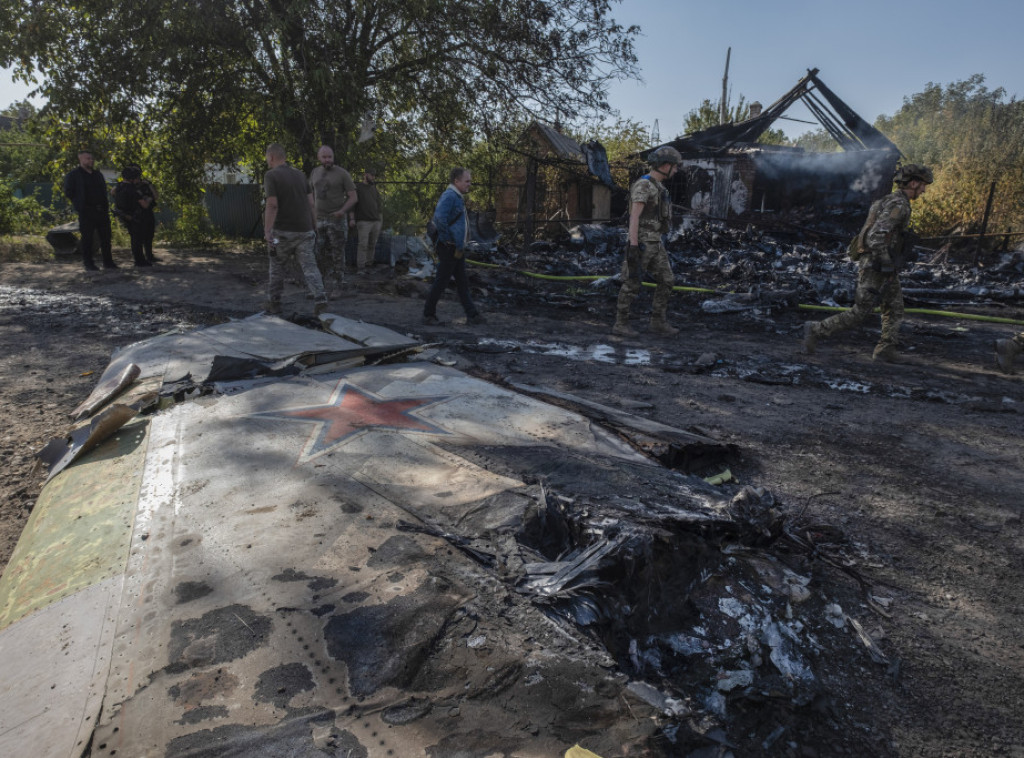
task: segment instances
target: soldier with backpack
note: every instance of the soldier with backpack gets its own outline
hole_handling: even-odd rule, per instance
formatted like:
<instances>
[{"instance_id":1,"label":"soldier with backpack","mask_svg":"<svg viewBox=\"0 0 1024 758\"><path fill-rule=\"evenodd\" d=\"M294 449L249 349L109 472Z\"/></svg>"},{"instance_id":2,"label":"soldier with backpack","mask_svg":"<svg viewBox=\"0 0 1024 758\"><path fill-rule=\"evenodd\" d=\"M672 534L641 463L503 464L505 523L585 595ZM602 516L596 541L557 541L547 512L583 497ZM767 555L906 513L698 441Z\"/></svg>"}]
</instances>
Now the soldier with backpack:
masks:
<instances>
[{"instance_id":1,"label":"soldier with backpack","mask_svg":"<svg viewBox=\"0 0 1024 758\"><path fill-rule=\"evenodd\" d=\"M860 324L878 306L881 311L881 337L873 353L873 360L899 362L899 329L904 313L903 297L898 277L899 271L906 263L913 244L908 229L911 214L911 202L924 194L933 177L931 169L922 165L908 164L897 169L894 179L898 189L873 204L863 227L850 244L848 251L852 260L858 261L858 276L854 307L819 322L809 322L804 325L803 347L806 353L813 354L818 340Z\"/></svg>"}]
</instances>

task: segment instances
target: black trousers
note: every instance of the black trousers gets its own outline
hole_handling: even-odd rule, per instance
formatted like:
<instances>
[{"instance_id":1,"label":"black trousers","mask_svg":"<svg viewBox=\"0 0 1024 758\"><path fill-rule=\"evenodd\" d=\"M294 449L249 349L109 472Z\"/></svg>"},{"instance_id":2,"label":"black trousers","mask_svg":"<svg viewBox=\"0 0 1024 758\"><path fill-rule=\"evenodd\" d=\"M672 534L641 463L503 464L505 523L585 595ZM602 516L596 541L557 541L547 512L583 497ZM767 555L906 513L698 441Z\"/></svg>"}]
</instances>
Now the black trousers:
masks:
<instances>
[{"instance_id":1,"label":"black trousers","mask_svg":"<svg viewBox=\"0 0 1024 758\"><path fill-rule=\"evenodd\" d=\"M87 266L94 265L93 256L94 237L99 234L102 260L105 265L113 264L111 248L112 242L112 234L109 214L104 210L95 210L79 214L79 226L80 236L79 247L83 262Z\"/></svg>"},{"instance_id":2,"label":"black trousers","mask_svg":"<svg viewBox=\"0 0 1024 758\"><path fill-rule=\"evenodd\" d=\"M424 311L424 316L436 316L436 310L437 304L452 277L454 277L458 296L467 317L472 318L479 315L471 299L466 270L465 258L461 255L456 258L456 251L453 243L439 242L436 247L438 258L438 264L437 271L433 285L427 296Z\"/></svg>"},{"instance_id":3,"label":"black trousers","mask_svg":"<svg viewBox=\"0 0 1024 758\"><path fill-rule=\"evenodd\" d=\"M154 262L155 258L153 254L153 242L155 234L155 218L151 215L143 215L131 221L128 227L131 241L131 246L134 262L138 265Z\"/></svg>"}]
</instances>

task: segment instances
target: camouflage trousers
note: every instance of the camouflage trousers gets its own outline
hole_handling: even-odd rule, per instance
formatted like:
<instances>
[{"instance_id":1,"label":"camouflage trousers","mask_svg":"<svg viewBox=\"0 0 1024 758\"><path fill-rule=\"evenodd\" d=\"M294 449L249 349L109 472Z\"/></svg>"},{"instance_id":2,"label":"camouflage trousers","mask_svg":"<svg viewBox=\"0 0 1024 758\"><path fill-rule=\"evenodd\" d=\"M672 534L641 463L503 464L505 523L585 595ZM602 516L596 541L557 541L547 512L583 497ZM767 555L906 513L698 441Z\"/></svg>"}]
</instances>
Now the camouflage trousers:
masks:
<instances>
[{"instance_id":1,"label":"camouflage trousers","mask_svg":"<svg viewBox=\"0 0 1024 758\"><path fill-rule=\"evenodd\" d=\"M854 306L850 310L839 313L814 324L812 331L814 336L820 338L827 337L860 324L878 307L881 312L881 335L876 350L899 346L899 330L904 314L904 306L901 288L897 274L876 272L872 267L870 260L866 259L860 263Z\"/></svg>"},{"instance_id":2,"label":"camouflage trousers","mask_svg":"<svg viewBox=\"0 0 1024 758\"><path fill-rule=\"evenodd\" d=\"M622 282L617 301L617 311L620 318L627 319L631 305L641 290L641 280L644 270L657 284L653 295L652 316L655 320L665 320L669 301L675 281L674 275L668 257L668 253L659 240L644 240L640 258L639 271L633 271L628 261L623 261L621 276Z\"/></svg>"},{"instance_id":3,"label":"camouflage trousers","mask_svg":"<svg viewBox=\"0 0 1024 758\"><path fill-rule=\"evenodd\" d=\"M285 267L289 259L294 255L302 271L307 286L316 302L326 302L326 296L322 278L316 262L314 247L315 232L290 232L274 230L278 241L275 254L271 254L269 261L268 301L279 302L283 291Z\"/></svg>"},{"instance_id":4,"label":"camouflage trousers","mask_svg":"<svg viewBox=\"0 0 1024 758\"><path fill-rule=\"evenodd\" d=\"M323 217L317 219L316 260L324 279L332 279L339 283L343 280L344 274L348 228L346 218Z\"/></svg>"}]
</instances>

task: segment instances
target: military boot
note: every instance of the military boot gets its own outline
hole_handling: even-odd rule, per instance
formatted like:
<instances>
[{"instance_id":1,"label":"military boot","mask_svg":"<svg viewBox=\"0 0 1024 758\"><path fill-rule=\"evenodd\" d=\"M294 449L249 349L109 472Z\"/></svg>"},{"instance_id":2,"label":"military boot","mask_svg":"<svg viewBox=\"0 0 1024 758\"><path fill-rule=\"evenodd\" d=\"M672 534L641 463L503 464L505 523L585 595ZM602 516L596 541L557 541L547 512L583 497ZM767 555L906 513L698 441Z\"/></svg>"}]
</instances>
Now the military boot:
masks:
<instances>
[{"instance_id":1,"label":"military boot","mask_svg":"<svg viewBox=\"0 0 1024 758\"><path fill-rule=\"evenodd\" d=\"M630 337L638 336L638 332L630 326L628 313L619 312L614 325L612 329L612 333L617 336Z\"/></svg>"},{"instance_id":2,"label":"military boot","mask_svg":"<svg viewBox=\"0 0 1024 758\"><path fill-rule=\"evenodd\" d=\"M651 332L664 336L673 336L678 334L680 330L668 324L664 315L656 315L652 317L649 328Z\"/></svg>"},{"instance_id":3,"label":"military boot","mask_svg":"<svg viewBox=\"0 0 1024 758\"><path fill-rule=\"evenodd\" d=\"M877 360L892 363L901 363L902 359L901 355L895 346L891 345L882 346L880 345L873 351L872 360Z\"/></svg>"},{"instance_id":4,"label":"military boot","mask_svg":"<svg viewBox=\"0 0 1024 758\"><path fill-rule=\"evenodd\" d=\"M805 354L812 355L815 353L818 339L814 329L815 326L814 322L805 322L803 330L803 347Z\"/></svg>"},{"instance_id":5,"label":"military boot","mask_svg":"<svg viewBox=\"0 0 1024 758\"><path fill-rule=\"evenodd\" d=\"M652 322L650 326L650 331L661 336L671 337L679 334L680 329L672 326L665 322Z\"/></svg>"},{"instance_id":6,"label":"military boot","mask_svg":"<svg viewBox=\"0 0 1024 758\"><path fill-rule=\"evenodd\" d=\"M1014 374L1014 363L1016 358L1024 349L1020 343L1012 339L1002 339L995 341L994 346L997 363L1001 371L1007 374Z\"/></svg>"}]
</instances>

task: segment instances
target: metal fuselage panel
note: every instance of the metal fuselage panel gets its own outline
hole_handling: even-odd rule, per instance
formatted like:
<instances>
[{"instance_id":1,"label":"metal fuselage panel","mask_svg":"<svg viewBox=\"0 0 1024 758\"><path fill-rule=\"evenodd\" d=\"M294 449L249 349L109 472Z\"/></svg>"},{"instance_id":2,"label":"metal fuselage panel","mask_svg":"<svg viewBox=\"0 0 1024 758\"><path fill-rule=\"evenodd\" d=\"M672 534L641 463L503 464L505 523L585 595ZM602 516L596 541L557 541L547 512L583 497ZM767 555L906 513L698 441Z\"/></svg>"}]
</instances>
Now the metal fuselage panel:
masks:
<instances>
[{"instance_id":1,"label":"metal fuselage panel","mask_svg":"<svg viewBox=\"0 0 1024 758\"><path fill-rule=\"evenodd\" d=\"M611 699L597 693L608 673L573 655L555 656L546 646L566 643L554 631L547 642L532 637L513 616L482 619L469 609L498 588L496 577L437 537L399 530L402 521L485 539L536 505L537 491L511 470L492 472L480 464L490 450L559 448L645 466L647 459L577 415L435 365L409 364L223 386L224 396L174 407L151 420L145 465L138 459L92 453L57 477L49 488L88 465L125 466L139 472L133 521L119 521L120 537L108 550L128 558L120 569L107 566L97 577L124 577L111 643L109 613L96 613L83 645L110 646L101 711L92 741L92 756L280 755L300 744L325 750L348 746L375 755L417 755L452 740L489 744L520 756L561 754L573 743L555 730L508 730L510 715L492 694L497 670L522 687L545 681L543 697L522 699L520 715L541 724L555 709L568 723L613 726L621 715L606 710ZM469 733L482 722L496 725L491 737ZM37 644L55 644L41 634Z\"/></svg>"}]
</instances>

